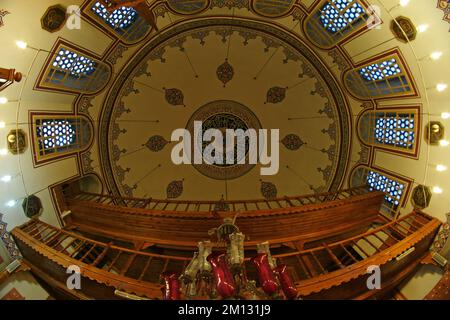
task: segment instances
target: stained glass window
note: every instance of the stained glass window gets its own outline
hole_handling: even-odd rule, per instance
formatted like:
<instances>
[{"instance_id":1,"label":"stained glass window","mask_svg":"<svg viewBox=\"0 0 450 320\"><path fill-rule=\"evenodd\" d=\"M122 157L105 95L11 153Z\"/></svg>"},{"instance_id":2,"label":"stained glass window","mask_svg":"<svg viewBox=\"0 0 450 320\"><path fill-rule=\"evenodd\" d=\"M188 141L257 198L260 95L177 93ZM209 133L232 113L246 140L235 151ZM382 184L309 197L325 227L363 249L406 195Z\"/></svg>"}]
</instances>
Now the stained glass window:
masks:
<instances>
[{"instance_id":1,"label":"stained glass window","mask_svg":"<svg viewBox=\"0 0 450 320\"><path fill-rule=\"evenodd\" d=\"M53 119L49 120L42 120L38 121L37 131L37 135L39 143L39 148L43 154L46 154L56 152L67 149L68 146L70 146L76 142L76 129L74 125L67 120L63 119Z\"/></svg>"},{"instance_id":2,"label":"stained glass window","mask_svg":"<svg viewBox=\"0 0 450 320\"><path fill-rule=\"evenodd\" d=\"M82 150L88 146L91 138L92 132L91 126L87 120L83 117L77 116L69 116L55 115L51 116L45 115L32 115L34 123L35 142L35 154L37 161L41 160L69 154Z\"/></svg>"},{"instance_id":3,"label":"stained glass window","mask_svg":"<svg viewBox=\"0 0 450 320\"><path fill-rule=\"evenodd\" d=\"M415 141L415 124L414 113L376 113L375 126L374 134L375 142L381 144L403 148L413 149Z\"/></svg>"},{"instance_id":4,"label":"stained glass window","mask_svg":"<svg viewBox=\"0 0 450 320\"><path fill-rule=\"evenodd\" d=\"M357 2L352 0L331 0L322 8L320 18L322 25L329 31L333 33L343 30L356 21L361 18L365 11L361 5Z\"/></svg>"},{"instance_id":5,"label":"stained glass window","mask_svg":"<svg viewBox=\"0 0 450 320\"><path fill-rule=\"evenodd\" d=\"M91 8L94 13L105 21L109 25L113 28L118 28L125 29L134 23L138 15L135 9L131 7L122 7L113 11L113 12L109 13L107 9L100 2L96 2Z\"/></svg>"},{"instance_id":6,"label":"stained glass window","mask_svg":"<svg viewBox=\"0 0 450 320\"><path fill-rule=\"evenodd\" d=\"M375 63L366 67L360 69L359 73L365 80L370 81L382 80L384 79L401 73L400 67L395 58L393 58L379 63Z\"/></svg>"},{"instance_id":7,"label":"stained glass window","mask_svg":"<svg viewBox=\"0 0 450 320\"><path fill-rule=\"evenodd\" d=\"M50 90L79 93L94 93L106 85L111 75L111 70L109 66L101 61L76 48L62 40L60 45L50 54L48 67L44 70L45 74L40 81L38 87Z\"/></svg>"},{"instance_id":8,"label":"stained glass window","mask_svg":"<svg viewBox=\"0 0 450 320\"><path fill-rule=\"evenodd\" d=\"M346 74L345 81L349 89L357 96L363 98L371 98L397 96L410 96L415 94L415 88L412 80L405 70L406 70L405 64L401 60L399 53L395 53L389 56L391 57L381 59L373 64L373 62L364 66L354 69Z\"/></svg>"},{"instance_id":9,"label":"stained glass window","mask_svg":"<svg viewBox=\"0 0 450 320\"><path fill-rule=\"evenodd\" d=\"M369 171L367 175L367 179L366 181L371 190L381 191L386 193L385 200L386 203L391 205L392 209L396 209L400 203L400 200L405 187L404 184L400 183L381 174L375 171Z\"/></svg>"},{"instance_id":10,"label":"stained glass window","mask_svg":"<svg viewBox=\"0 0 450 320\"><path fill-rule=\"evenodd\" d=\"M96 65L94 61L76 53L66 49L61 48L55 58L53 62L53 66L63 70L69 71L71 76L79 77L92 74L95 70Z\"/></svg>"}]
</instances>

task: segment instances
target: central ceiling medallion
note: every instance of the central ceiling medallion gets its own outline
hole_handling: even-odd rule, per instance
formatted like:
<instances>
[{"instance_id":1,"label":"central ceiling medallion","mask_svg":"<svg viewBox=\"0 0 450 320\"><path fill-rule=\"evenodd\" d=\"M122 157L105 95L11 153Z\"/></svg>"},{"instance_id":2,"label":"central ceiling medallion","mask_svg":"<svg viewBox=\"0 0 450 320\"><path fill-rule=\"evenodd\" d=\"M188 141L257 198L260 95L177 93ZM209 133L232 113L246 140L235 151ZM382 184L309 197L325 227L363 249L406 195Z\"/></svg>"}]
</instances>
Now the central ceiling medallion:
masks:
<instances>
[{"instance_id":1,"label":"central ceiling medallion","mask_svg":"<svg viewBox=\"0 0 450 320\"><path fill-rule=\"evenodd\" d=\"M247 107L235 101L227 100L221 100L208 103L199 108L192 116L187 123L186 129L191 133L192 139L196 139L201 142L203 134L209 129L217 129L222 132L225 140L225 133L227 129L237 130L241 128L244 132L248 129L255 129L258 133L258 129L262 129L261 124L255 114ZM236 158L238 153L236 143L231 150L225 149L223 156L224 159L223 164L208 164L213 162L212 159L202 164L193 164L194 167L202 174L210 178L220 180L228 180L237 178L242 176L251 170L256 164L248 164L248 151L249 147L247 142L244 153L246 156L245 164L235 164L231 165L227 164L225 160L228 153L234 153L235 160L234 163L238 163L239 159ZM194 121L203 121L202 131L197 138L194 134ZM201 153L209 143L210 142L203 142Z\"/></svg>"}]
</instances>

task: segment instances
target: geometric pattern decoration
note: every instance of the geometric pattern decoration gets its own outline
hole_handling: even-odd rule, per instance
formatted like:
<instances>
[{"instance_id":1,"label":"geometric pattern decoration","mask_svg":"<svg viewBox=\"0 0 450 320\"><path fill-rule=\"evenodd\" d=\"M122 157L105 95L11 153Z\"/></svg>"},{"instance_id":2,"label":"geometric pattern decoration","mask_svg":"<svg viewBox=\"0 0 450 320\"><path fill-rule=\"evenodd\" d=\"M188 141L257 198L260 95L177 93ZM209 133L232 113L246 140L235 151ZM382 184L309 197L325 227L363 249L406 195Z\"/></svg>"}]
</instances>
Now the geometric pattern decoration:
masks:
<instances>
[{"instance_id":1,"label":"geometric pattern decoration","mask_svg":"<svg viewBox=\"0 0 450 320\"><path fill-rule=\"evenodd\" d=\"M169 89L163 88L164 91L165 89L165 97L167 102L171 105L175 106L182 105L184 106L184 96L181 90L174 88Z\"/></svg>"},{"instance_id":2,"label":"geometric pattern decoration","mask_svg":"<svg viewBox=\"0 0 450 320\"><path fill-rule=\"evenodd\" d=\"M375 132L375 141L378 143L402 148L413 149L415 141L415 128L414 113L377 113L376 115Z\"/></svg>"},{"instance_id":3,"label":"geometric pattern decoration","mask_svg":"<svg viewBox=\"0 0 450 320\"><path fill-rule=\"evenodd\" d=\"M232 66L228 63L228 59L225 59L225 62L219 66L216 73L218 78L223 84L224 88L228 82L231 81L234 76L234 70Z\"/></svg>"},{"instance_id":4,"label":"geometric pattern decoration","mask_svg":"<svg viewBox=\"0 0 450 320\"><path fill-rule=\"evenodd\" d=\"M72 76L80 77L80 76L92 74L95 70L96 63L91 60L85 57L68 50L61 49L56 56L53 63L53 66L65 70L69 71Z\"/></svg>"},{"instance_id":5,"label":"geometric pattern decoration","mask_svg":"<svg viewBox=\"0 0 450 320\"><path fill-rule=\"evenodd\" d=\"M181 196L183 192L183 186L184 178L183 180L179 180L173 181L168 185L166 189L167 199L173 199L177 198Z\"/></svg>"},{"instance_id":6,"label":"geometric pattern decoration","mask_svg":"<svg viewBox=\"0 0 450 320\"><path fill-rule=\"evenodd\" d=\"M96 2L91 9L95 14L104 20L107 24L113 28L119 28L124 29L130 26L136 19L138 15L135 9L131 7L122 7L113 11L112 13L109 13L107 9L99 2Z\"/></svg>"},{"instance_id":7,"label":"geometric pattern decoration","mask_svg":"<svg viewBox=\"0 0 450 320\"><path fill-rule=\"evenodd\" d=\"M155 135L155 136L150 137L148 141L145 145L150 151L154 152L158 152L164 149L165 146L171 142L168 141L163 137L159 135Z\"/></svg>"},{"instance_id":8,"label":"geometric pattern decoration","mask_svg":"<svg viewBox=\"0 0 450 320\"><path fill-rule=\"evenodd\" d=\"M282 144L289 150L294 151L299 149L305 144L299 136L295 134L288 134L281 140Z\"/></svg>"},{"instance_id":9,"label":"geometric pattern decoration","mask_svg":"<svg viewBox=\"0 0 450 320\"><path fill-rule=\"evenodd\" d=\"M278 17L283 15L287 13L295 2L294 0L254 0L252 3L254 9L258 14L269 17Z\"/></svg>"},{"instance_id":10,"label":"geometric pattern decoration","mask_svg":"<svg viewBox=\"0 0 450 320\"><path fill-rule=\"evenodd\" d=\"M228 129L236 130L239 129L245 131L251 128L257 131L262 127L257 116L253 113L251 109L238 102L229 100L218 100L207 103L196 110L188 121L186 128L191 134L191 141L192 149L197 145L198 150L202 155L209 143L202 140L202 135L209 129L217 129L221 131ZM243 145L235 143L234 148L225 148L220 154L212 156L209 153L201 164L193 164L194 168L204 175L212 179L221 180L231 180L242 176L251 170L256 165L249 162L249 144L248 142ZM202 130L195 134L194 124L197 121L203 121ZM226 164L226 158L234 158L233 165ZM194 157L194 150L191 150L190 158ZM215 159L220 159L222 163L215 163ZM240 160L244 160L244 164L238 164ZM238 159L239 154L246 158ZM194 138L196 142L194 145Z\"/></svg>"},{"instance_id":11,"label":"geometric pattern decoration","mask_svg":"<svg viewBox=\"0 0 450 320\"><path fill-rule=\"evenodd\" d=\"M100 131L99 135L102 141L106 141L105 146L100 146L101 154L105 155L102 165L106 171L105 178L112 182L117 181L111 188L112 193L117 195L123 193L122 183L118 183L118 178L114 173L114 164L111 157L106 156L111 153L112 146L109 129L106 124L112 114L118 105L113 103L118 101L122 95L122 89L134 74L144 60L151 61L158 61L171 58L168 52L167 48L177 48L187 42L191 37L208 46L209 37L208 32L218 36L218 41L222 37L222 33L218 33L226 30L237 33L244 42L247 38L250 42L262 40L262 44L270 48L290 49L292 55L300 57L307 57L306 61L311 61L312 76L319 76L324 75L326 85L334 92L335 85L332 78L325 72L320 72L324 68L321 63L316 63L315 57L309 53L308 48L283 31L273 30L270 25L252 22L242 19L211 19L207 20L198 20L177 25L161 33L161 41L149 41L138 53L135 60L131 61L122 71L123 79L114 84L111 90L111 94L104 104L103 120L99 121ZM347 158L348 152L342 152L342 150L348 151L348 127L347 117L339 117L339 127L335 126L335 131L339 135L344 132L339 142L336 158ZM207 165L212 170L205 175L216 179L227 180L233 179L231 174L217 174L224 171L224 166ZM342 168L333 168L334 176L338 176L332 181L333 185L342 180ZM341 114L346 112L345 101L338 97L336 102L339 106L336 111ZM209 72L209 77L215 77L218 66L225 61L214 64ZM177 87L184 90L179 84L163 84L168 88ZM215 86L219 88L219 81L212 79ZM209 117L195 119L196 121L206 121ZM265 90L271 88L270 83ZM259 193L259 188L253 190ZM282 86L287 87L281 81ZM187 91L183 94L187 97ZM315 72L317 67L319 73ZM233 81L237 78L235 74ZM210 174L214 170L214 175ZM177 42L176 47L173 46Z\"/></svg>"},{"instance_id":12,"label":"geometric pattern decoration","mask_svg":"<svg viewBox=\"0 0 450 320\"><path fill-rule=\"evenodd\" d=\"M266 103L270 103L274 104L282 102L285 99L286 95L286 90L287 88L275 86L269 89L266 95Z\"/></svg>"},{"instance_id":13,"label":"geometric pattern decoration","mask_svg":"<svg viewBox=\"0 0 450 320\"><path fill-rule=\"evenodd\" d=\"M41 25L42 29L52 33L58 31L64 27L67 18L66 9L60 5L55 5L48 8L41 19Z\"/></svg>"},{"instance_id":14,"label":"geometric pattern decoration","mask_svg":"<svg viewBox=\"0 0 450 320\"><path fill-rule=\"evenodd\" d=\"M7 233L7 223L2 221L3 215L4 214L0 213L0 239L3 241L4 245L12 259L15 259L20 257L20 253L16 246L12 237L8 231Z\"/></svg>"},{"instance_id":15,"label":"geometric pattern decoration","mask_svg":"<svg viewBox=\"0 0 450 320\"><path fill-rule=\"evenodd\" d=\"M398 206L400 204L400 200L404 191L405 185L394 180L389 178L382 174L374 171L369 171L367 178L367 183L371 191L374 190L381 191L386 193L385 200L388 204L390 204L392 209L395 210Z\"/></svg>"},{"instance_id":16,"label":"geometric pattern decoration","mask_svg":"<svg viewBox=\"0 0 450 320\"><path fill-rule=\"evenodd\" d=\"M344 29L350 24L353 24L355 20L361 17L364 12L365 12L362 6L358 3L351 0L331 0L325 5L321 11L321 21L324 28L333 33L335 33Z\"/></svg>"},{"instance_id":17,"label":"geometric pattern decoration","mask_svg":"<svg viewBox=\"0 0 450 320\"><path fill-rule=\"evenodd\" d=\"M368 81L372 81L381 80L385 79L386 77L390 77L395 75L401 73L401 69L394 58L382 62L373 64L363 68L361 68L359 72L364 79Z\"/></svg>"},{"instance_id":18,"label":"geometric pattern decoration","mask_svg":"<svg viewBox=\"0 0 450 320\"><path fill-rule=\"evenodd\" d=\"M450 236L450 212L446 214L447 219L445 223L443 224L441 229L437 236L436 237L432 250L435 251L439 252L445 245Z\"/></svg>"},{"instance_id":19,"label":"geometric pattern decoration","mask_svg":"<svg viewBox=\"0 0 450 320\"><path fill-rule=\"evenodd\" d=\"M262 181L261 179L261 185L260 189L262 196L266 199L273 199L277 197L277 189L276 185L270 182Z\"/></svg>"}]
</instances>

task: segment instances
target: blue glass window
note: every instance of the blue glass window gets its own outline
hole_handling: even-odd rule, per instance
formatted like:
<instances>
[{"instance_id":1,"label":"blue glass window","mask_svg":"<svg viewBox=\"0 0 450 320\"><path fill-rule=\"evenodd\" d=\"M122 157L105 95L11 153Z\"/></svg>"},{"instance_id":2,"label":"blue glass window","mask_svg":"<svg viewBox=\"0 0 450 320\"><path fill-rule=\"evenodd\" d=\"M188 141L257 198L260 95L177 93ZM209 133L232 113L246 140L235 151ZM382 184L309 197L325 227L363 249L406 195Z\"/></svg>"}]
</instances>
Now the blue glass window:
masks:
<instances>
[{"instance_id":1,"label":"blue glass window","mask_svg":"<svg viewBox=\"0 0 450 320\"><path fill-rule=\"evenodd\" d=\"M376 117L375 128L375 140L377 143L411 149L414 147L415 137L415 123L414 114L406 113L401 114L393 113L383 114L385 113L378 113Z\"/></svg>"},{"instance_id":2,"label":"blue glass window","mask_svg":"<svg viewBox=\"0 0 450 320\"><path fill-rule=\"evenodd\" d=\"M353 0L331 0L323 7L321 11L320 18L322 24L329 32L335 33L344 29L356 22L360 18L362 17L365 11L361 5L357 2Z\"/></svg>"},{"instance_id":3,"label":"blue glass window","mask_svg":"<svg viewBox=\"0 0 450 320\"><path fill-rule=\"evenodd\" d=\"M367 183L371 190L375 190L379 191L386 192L385 201L386 202L396 208L399 204L405 186L404 185L381 174L377 172L373 171L369 171L367 178Z\"/></svg>"},{"instance_id":4,"label":"blue glass window","mask_svg":"<svg viewBox=\"0 0 450 320\"><path fill-rule=\"evenodd\" d=\"M65 119L53 119L49 120L38 120L36 124L37 126L37 136L39 143L39 148L42 154L47 154L62 151L60 150L65 150L76 142L76 132L75 125Z\"/></svg>"},{"instance_id":5,"label":"blue glass window","mask_svg":"<svg viewBox=\"0 0 450 320\"><path fill-rule=\"evenodd\" d=\"M359 72L363 79L369 81L373 81L382 80L389 77L399 74L402 72L395 58L390 59L380 63L376 63L360 69Z\"/></svg>"},{"instance_id":6,"label":"blue glass window","mask_svg":"<svg viewBox=\"0 0 450 320\"><path fill-rule=\"evenodd\" d=\"M113 11L112 13L109 13L107 9L100 2L96 2L91 8L94 13L105 21L109 25L113 28L118 28L125 29L131 25L137 19L138 15L135 9L131 7L122 7Z\"/></svg>"},{"instance_id":7,"label":"blue glass window","mask_svg":"<svg viewBox=\"0 0 450 320\"><path fill-rule=\"evenodd\" d=\"M53 62L53 66L63 70L69 71L71 76L79 77L84 75L88 75L92 74L95 70L95 66L96 66L95 62L83 56L69 50L64 49L60 49Z\"/></svg>"}]
</instances>

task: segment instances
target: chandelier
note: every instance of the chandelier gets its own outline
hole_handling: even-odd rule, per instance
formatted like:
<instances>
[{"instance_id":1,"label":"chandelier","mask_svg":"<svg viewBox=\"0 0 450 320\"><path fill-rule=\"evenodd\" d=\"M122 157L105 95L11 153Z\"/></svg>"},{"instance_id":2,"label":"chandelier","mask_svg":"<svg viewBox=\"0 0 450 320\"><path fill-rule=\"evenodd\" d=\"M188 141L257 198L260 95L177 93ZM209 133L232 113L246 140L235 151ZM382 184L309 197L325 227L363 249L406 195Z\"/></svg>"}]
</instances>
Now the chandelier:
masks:
<instances>
[{"instance_id":1,"label":"chandelier","mask_svg":"<svg viewBox=\"0 0 450 320\"><path fill-rule=\"evenodd\" d=\"M198 300L215 299L260 300L273 299L296 299L298 295L297 290L285 264L277 265L276 260L271 256L269 242L264 242L257 245L257 254L250 259L257 273L258 282L248 279L244 263L244 244L245 236L234 223L235 219L225 218L222 225L209 231L208 235L217 235L217 244L210 241L202 241L198 243L198 250L194 253L193 257L180 275L174 272L165 272L161 275L163 300L198 299Z\"/></svg>"}]
</instances>

